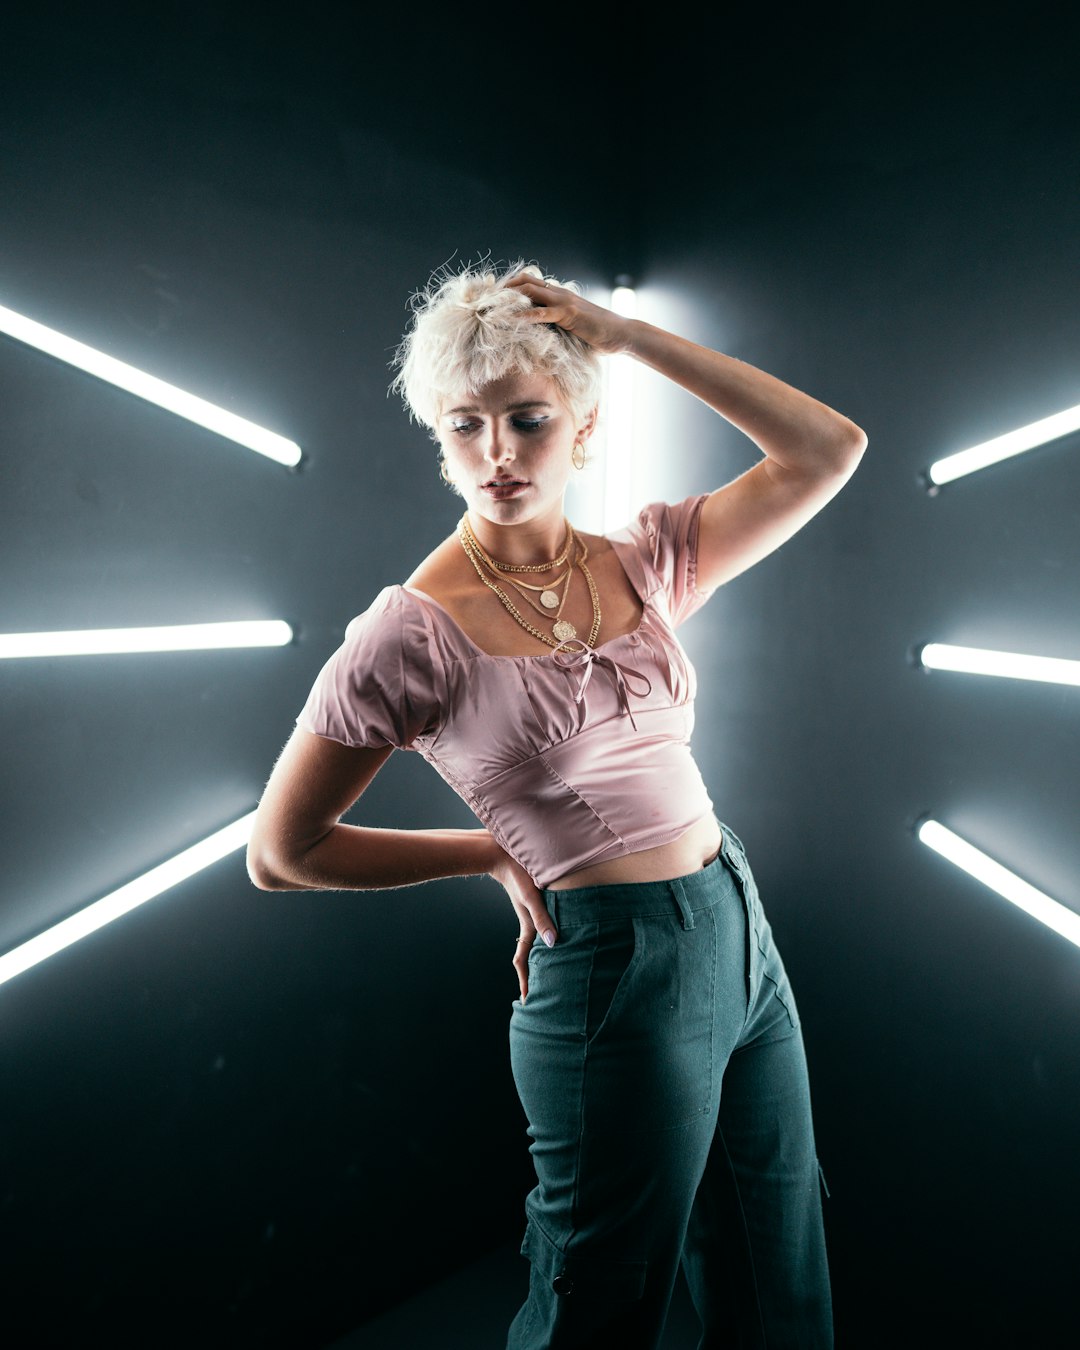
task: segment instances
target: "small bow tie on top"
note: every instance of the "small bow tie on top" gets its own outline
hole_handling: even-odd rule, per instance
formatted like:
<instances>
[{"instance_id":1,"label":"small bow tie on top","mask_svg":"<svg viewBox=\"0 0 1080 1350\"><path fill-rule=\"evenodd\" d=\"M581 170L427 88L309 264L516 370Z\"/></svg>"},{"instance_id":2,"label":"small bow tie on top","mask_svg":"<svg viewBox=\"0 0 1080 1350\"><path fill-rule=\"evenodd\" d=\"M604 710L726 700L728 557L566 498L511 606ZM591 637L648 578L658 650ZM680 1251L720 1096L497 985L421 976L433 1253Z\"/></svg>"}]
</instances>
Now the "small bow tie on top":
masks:
<instances>
[{"instance_id":1,"label":"small bow tie on top","mask_svg":"<svg viewBox=\"0 0 1080 1350\"><path fill-rule=\"evenodd\" d=\"M567 671L580 670L580 680L573 696L579 707L579 731L583 725L585 717L584 695L590 680L594 666L600 666L609 671L613 677L621 707L630 718L632 724L637 731L629 701L629 692L642 699L651 693L651 683L646 676L630 667L622 666L612 658L578 639L567 639L557 645L552 654L556 664ZM635 679L644 685L644 689L633 687ZM579 644L571 648L570 643Z\"/></svg>"}]
</instances>

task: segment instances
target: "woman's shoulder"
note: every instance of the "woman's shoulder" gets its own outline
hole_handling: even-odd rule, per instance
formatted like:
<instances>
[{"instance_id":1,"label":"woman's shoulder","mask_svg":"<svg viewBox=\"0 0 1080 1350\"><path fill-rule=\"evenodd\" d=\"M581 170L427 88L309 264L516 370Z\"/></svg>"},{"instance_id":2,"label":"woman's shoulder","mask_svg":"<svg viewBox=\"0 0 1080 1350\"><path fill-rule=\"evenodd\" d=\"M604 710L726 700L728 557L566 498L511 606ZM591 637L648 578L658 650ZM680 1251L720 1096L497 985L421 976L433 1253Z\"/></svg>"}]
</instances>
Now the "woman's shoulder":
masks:
<instances>
[{"instance_id":1,"label":"woman's shoulder","mask_svg":"<svg viewBox=\"0 0 1080 1350\"><path fill-rule=\"evenodd\" d=\"M449 536L433 549L408 576L401 586L407 590L420 591L441 603L452 598L462 590L461 563L462 558L460 545L455 536Z\"/></svg>"},{"instance_id":2,"label":"woman's shoulder","mask_svg":"<svg viewBox=\"0 0 1080 1350\"><path fill-rule=\"evenodd\" d=\"M362 642L369 646L404 640L409 632L424 624L424 607L417 603L416 591L442 604L447 591L445 542L434 549L403 582L387 584L373 597L367 607L350 621L345 631L345 643Z\"/></svg>"},{"instance_id":3,"label":"woman's shoulder","mask_svg":"<svg viewBox=\"0 0 1080 1350\"><path fill-rule=\"evenodd\" d=\"M664 534L673 535L685 530L690 521L695 519L708 493L694 493L678 501L654 500L640 507L622 528L611 532L616 539L629 534L643 534L651 539Z\"/></svg>"},{"instance_id":4,"label":"woman's shoulder","mask_svg":"<svg viewBox=\"0 0 1080 1350\"><path fill-rule=\"evenodd\" d=\"M696 585L696 560L698 528L701 508L708 494L697 493L676 501L653 501L643 506L627 525L611 534L612 540L623 549L643 571L645 584L649 592L662 591L667 597L673 624L680 623L705 601L711 593L698 591Z\"/></svg>"},{"instance_id":5,"label":"woman's shoulder","mask_svg":"<svg viewBox=\"0 0 1080 1350\"><path fill-rule=\"evenodd\" d=\"M492 604L492 592L479 581L475 568L463 551L455 534L439 546L413 571L399 589L409 603L425 613L427 621L432 622L431 600L442 614L434 613L434 624L443 634L451 638L451 646L457 649L459 636L464 635L471 647L495 654L520 654L521 633L499 604ZM450 621L449 627L444 620L447 615Z\"/></svg>"},{"instance_id":6,"label":"woman's shoulder","mask_svg":"<svg viewBox=\"0 0 1080 1350\"><path fill-rule=\"evenodd\" d=\"M456 536L451 536L433 550L414 570L397 589L415 605L420 596L432 601L468 633L477 617L478 599L481 615L488 595L481 587L481 595L477 596L476 573L465 557Z\"/></svg>"},{"instance_id":7,"label":"woman's shoulder","mask_svg":"<svg viewBox=\"0 0 1080 1350\"><path fill-rule=\"evenodd\" d=\"M589 559L598 558L613 551L611 540L607 535L580 530L575 527L575 536L587 547Z\"/></svg>"},{"instance_id":8,"label":"woman's shoulder","mask_svg":"<svg viewBox=\"0 0 1080 1350\"><path fill-rule=\"evenodd\" d=\"M701 508L707 498L708 493L698 493L674 502L660 500L651 502L641 507L626 525L611 532L610 537L614 542L636 548L662 572L671 556L696 551L697 532Z\"/></svg>"}]
</instances>

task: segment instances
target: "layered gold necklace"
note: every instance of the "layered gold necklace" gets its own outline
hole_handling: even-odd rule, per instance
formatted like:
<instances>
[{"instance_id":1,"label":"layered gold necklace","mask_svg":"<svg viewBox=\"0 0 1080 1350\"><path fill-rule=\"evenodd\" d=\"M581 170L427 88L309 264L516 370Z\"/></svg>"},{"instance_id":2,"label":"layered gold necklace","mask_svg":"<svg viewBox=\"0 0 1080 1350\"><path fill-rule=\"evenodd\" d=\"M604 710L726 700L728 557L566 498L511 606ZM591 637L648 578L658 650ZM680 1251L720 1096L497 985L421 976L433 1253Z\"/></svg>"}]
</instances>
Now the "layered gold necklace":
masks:
<instances>
[{"instance_id":1,"label":"layered gold necklace","mask_svg":"<svg viewBox=\"0 0 1080 1350\"><path fill-rule=\"evenodd\" d=\"M568 521L566 541L560 555L549 562L524 565L506 564L489 556L471 531L466 513L459 523L459 538L481 581L498 596L505 608L525 630L549 646L558 647L566 642L576 640L580 643L575 625L560 617L568 595L574 567L579 567L588 585L593 609L593 620L587 644L591 648L595 643L601 620L601 609L597 589L586 563L588 548L576 535ZM506 582L515 587L530 606L549 621L554 618L551 637L539 630L521 614L510 595L502 587L499 582ZM568 563L565 572L541 586L514 579L509 573L538 573L552 570ZM527 592L539 592L539 605L531 597Z\"/></svg>"}]
</instances>

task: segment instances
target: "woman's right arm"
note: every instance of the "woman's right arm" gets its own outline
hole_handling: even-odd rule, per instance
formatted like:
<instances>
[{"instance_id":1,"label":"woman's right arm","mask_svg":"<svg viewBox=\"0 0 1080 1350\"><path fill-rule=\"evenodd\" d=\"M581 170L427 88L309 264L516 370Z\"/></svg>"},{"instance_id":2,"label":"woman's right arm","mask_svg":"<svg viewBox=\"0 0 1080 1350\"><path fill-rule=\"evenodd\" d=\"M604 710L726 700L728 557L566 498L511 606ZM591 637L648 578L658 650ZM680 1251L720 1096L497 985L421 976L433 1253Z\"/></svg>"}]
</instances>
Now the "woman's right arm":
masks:
<instances>
[{"instance_id":1,"label":"woman's right arm","mask_svg":"<svg viewBox=\"0 0 1080 1350\"><path fill-rule=\"evenodd\" d=\"M504 851L486 829L402 830L341 825L340 818L364 792L392 752L392 748L352 748L297 727L281 753L260 800L247 851L247 867L252 882L262 890L387 889L451 876L490 875L506 889L518 915L521 935L530 942L537 933L556 935L541 895L523 868Z\"/></svg>"},{"instance_id":2,"label":"woman's right arm","mask_svg":"<svg viewBox=\"0 0 1080 1350\"><path fill-rule=\"evenodd\" d=\"M342 825L339 819L363 793L392 752L392 748L352 748L297 727L279 757L259 803L247 852L248 872L255 885L266 890L313 889L380 889L413 884L443 876L486 873L494 861L494 841L486 830L441 830L407 831Z\"/></svg>"}]
</instances>

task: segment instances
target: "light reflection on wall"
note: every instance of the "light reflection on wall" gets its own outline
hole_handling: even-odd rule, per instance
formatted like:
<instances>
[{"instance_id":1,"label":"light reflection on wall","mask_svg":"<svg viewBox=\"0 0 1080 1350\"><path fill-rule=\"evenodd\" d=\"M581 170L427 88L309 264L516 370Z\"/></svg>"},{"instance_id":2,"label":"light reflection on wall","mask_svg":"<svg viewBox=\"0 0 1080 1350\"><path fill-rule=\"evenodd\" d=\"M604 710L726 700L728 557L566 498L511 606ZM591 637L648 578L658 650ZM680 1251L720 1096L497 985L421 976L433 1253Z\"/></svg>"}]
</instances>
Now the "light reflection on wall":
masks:
<instances>
[{"instance_id":1,"label":"light reflection on wall","mask_svg":"<svg viewBox=\"0 0 1080 1350\"><path fill-rule=\"evenodd\" d=\"M677 501L694 492L707 491L736 475L717 453L717 439L726 433L743 438L717 419L717 414L671 380L631 357L604 357L605 378L598 426L589 444L587 467L573 477L566 508L580 529L600 534L621 527L648 501ZM692 340L700 340L700 321L682 293L649 285L632 291L635 317ZM747 462L738 466L737 473L757 459L757 451L746 441ZM616 309L612 291L595 295L596 301Z\"/></svg>"}]
</instances>

